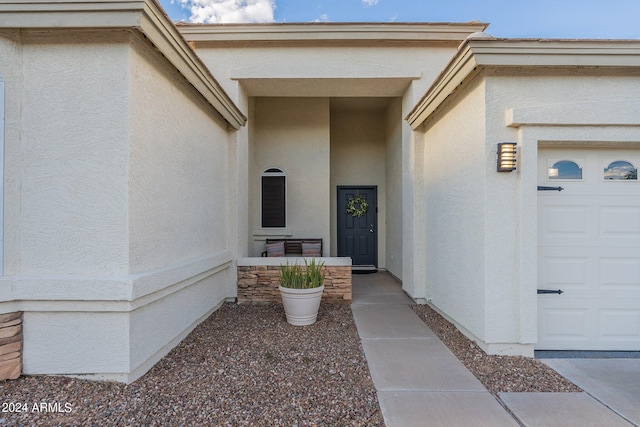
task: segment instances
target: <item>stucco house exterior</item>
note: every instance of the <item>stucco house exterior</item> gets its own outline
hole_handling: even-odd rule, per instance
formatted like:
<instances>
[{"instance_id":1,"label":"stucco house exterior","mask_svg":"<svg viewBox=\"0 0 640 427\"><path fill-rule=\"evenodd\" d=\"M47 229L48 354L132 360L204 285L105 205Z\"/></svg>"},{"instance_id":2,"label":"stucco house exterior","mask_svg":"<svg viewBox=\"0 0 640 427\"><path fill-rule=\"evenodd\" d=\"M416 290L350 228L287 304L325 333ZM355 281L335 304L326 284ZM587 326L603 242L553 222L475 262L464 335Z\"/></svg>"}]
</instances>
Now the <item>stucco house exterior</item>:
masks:
<instances>
[{"instance_id":1,"label":"stucco house exterior","mask_svg":"<svg viewBox=\"0 0 640 427\"><path fill-rule=\"evenodd\" d=\"M236 271L239 261L261 256L267 238L322 238L326 260L349 257L354 265L384 269L400 279L406 293L418 303L429 303L490 353L533 355L534 349L640 350L640 118L640 40L528 40L492 38L483 23L174 25L154 0L0 0L0 143L3 153L0 314L22 312L23 373L80 375L129 382L142 375L223 302L237 298ZM508 142L516 147L515 170L498 172L498 144ZM345 203L358 194L372 205L361 222L345 215Z\"/></svg>"}]
</instances>

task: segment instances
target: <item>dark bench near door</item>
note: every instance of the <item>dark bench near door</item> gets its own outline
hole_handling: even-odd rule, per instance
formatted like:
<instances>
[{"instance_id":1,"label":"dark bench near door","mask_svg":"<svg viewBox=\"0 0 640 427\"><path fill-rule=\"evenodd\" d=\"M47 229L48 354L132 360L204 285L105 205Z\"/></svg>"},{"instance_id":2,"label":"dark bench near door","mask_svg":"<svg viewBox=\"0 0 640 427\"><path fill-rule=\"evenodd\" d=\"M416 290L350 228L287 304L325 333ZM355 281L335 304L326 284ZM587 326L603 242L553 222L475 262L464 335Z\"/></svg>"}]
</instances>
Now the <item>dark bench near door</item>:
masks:
<instances>
[{"instance_id":1,"label":"dark bench near door","mask_svg":"<svg viewBox=\"0 0 640 427\"><path fill-rule=\"evenodd\" d=\"M322 257L323 249L322 238L306 238L302 239L287 238L283 239L266 239L266 250L262 253L262 257L275 256L297 256Z\"/></svg>"}]
</instances>

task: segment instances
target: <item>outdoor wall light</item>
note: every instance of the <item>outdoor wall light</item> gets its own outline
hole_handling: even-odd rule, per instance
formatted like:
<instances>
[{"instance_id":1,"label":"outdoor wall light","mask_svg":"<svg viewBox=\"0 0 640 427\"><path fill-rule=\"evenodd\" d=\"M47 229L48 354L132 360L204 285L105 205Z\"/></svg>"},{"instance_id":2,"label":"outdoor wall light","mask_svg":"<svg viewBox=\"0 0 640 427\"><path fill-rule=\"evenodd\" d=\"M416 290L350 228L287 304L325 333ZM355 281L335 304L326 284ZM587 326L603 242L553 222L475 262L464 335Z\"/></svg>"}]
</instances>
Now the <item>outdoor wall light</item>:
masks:
<instances>
[{"instance_id":1,"label":"outdoor wall light","mask_svg":"<svg viewBox=\"0 0 640 427\"><path fill-rule=\"evenodd\" d=\"M510 172L516 169L516 143L512 142L507 142L503 143L499 143L497 151L498 156L497 159L497 172Z\"/></svg>"}]
</instances>

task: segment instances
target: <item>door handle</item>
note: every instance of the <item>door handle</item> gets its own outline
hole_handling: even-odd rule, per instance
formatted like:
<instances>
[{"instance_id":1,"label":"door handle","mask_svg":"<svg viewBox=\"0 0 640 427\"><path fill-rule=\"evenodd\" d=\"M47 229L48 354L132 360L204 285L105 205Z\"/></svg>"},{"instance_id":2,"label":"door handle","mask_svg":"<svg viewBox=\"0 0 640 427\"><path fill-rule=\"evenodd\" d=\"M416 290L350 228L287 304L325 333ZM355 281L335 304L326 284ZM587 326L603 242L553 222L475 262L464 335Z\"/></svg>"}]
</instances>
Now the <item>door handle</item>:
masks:
<instances>
[{"instance_id":1,"label":"door handle","mask_svg":"<svg viewBox=\"0 0 640 427\"><path fill-rule=\"evenodd\" d=\"M373 224L370 224L369 232L372 233L374 233Z\"/></svg>"}]
</instances>

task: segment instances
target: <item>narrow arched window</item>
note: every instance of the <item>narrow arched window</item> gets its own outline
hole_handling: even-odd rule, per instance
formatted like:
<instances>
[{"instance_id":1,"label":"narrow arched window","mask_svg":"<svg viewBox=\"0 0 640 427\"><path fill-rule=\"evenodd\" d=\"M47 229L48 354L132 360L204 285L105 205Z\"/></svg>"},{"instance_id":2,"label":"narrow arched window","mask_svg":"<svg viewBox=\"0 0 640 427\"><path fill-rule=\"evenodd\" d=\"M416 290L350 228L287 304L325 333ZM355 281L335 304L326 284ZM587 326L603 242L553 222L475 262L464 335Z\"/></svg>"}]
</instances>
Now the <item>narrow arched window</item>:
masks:
<instances>
[{"instance_id":1,"label":"narrow arched window","mask_svg":"<svg viewBox=\"0 0 640 427\"><path fill-rule=\"evenodd\" d=\"M281 169L271 168L264 171L261 176L261 208L262 210L261 223L262 228L282 228L286 227L286 174Z\"/></svg>"},{"instance_id":2,"label":"narrow arched window","mask_svg":"<svg viewBox=\"0 0 640 427\"><path fill-rule=\"evenodd\" d=\"M625 161L614 161L607 166L604 170L604 180L637 180L637 168L633 167L635 166L629 162Z\"/></svg>"}]
</instances>

